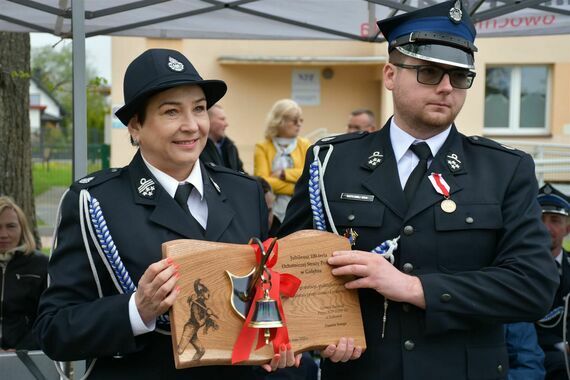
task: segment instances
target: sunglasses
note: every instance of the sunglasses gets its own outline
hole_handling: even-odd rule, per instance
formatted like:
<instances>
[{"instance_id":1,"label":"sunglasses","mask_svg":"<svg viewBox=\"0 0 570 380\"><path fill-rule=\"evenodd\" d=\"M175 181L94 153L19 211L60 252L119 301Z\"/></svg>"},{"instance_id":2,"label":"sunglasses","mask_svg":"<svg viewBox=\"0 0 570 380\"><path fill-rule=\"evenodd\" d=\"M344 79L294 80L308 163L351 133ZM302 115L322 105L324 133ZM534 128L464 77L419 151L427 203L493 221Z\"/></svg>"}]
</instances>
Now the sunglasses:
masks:
<instances>
[{"instance_id":1,"label":"sunglasses","mask_svg":"<svg viewBox=\"0 0 570 380\"><path fill-rule=\"evenodd\" d=\"M472 85L474 79L477 73L463 69L444 69L438 66L430 65L409 65L398 63L390 63L395 66L406 69L412 69L417 71L417 82L428 85L438 85L441 81L446 73L449 75L450 83L452 87L460 89L469 89Z\"/></svg>"}]
</instances>

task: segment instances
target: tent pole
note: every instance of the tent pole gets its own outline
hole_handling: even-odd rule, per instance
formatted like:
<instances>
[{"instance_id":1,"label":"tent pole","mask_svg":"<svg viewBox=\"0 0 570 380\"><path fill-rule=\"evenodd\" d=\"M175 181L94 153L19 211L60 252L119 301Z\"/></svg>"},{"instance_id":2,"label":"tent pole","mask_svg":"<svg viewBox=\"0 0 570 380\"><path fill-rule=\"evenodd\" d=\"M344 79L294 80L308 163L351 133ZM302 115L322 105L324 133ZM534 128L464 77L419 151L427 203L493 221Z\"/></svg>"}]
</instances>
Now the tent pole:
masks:
<instances>
[{"instance_id":1,"label":"tent pole","mask_svg":"<svg viewBox=\"0 0 570 380\"><path fill-rule=\"evenodd\" d=\"M72 56L73 78L73 159L72 163L73 171L73 180L77 180L83 177L87 174L87 134L86 101L86 75L85 42L85 7L84 0L72 0Z\"/></svg>"}]
</instances>

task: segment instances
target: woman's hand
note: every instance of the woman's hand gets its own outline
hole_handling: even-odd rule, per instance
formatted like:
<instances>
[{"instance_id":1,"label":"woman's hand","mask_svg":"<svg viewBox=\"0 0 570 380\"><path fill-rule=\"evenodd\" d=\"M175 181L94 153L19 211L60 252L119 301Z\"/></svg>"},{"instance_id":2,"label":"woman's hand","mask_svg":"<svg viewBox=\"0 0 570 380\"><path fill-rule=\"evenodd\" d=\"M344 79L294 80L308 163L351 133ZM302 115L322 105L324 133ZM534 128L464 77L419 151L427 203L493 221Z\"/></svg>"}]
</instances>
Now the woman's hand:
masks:
<instances>
[{"instance_id":1,"label":"woman's hand","mask_svg":"<svg viewBox=\"0 0 570 380\"><path fill-rule=\"evenodd\" d=\"M327 346L325 350L321 351L321 357L327 358L333 362L346 362L349 360L355 360L361 357L362 351L362 347L354 345L354 339L342 337L339 341L337 345L331 345Z\"/></svg>"},{"instance_id":2,"label":"woman's hand","mask_svg":"<svg viewBox=\"0 0 570 380\"><path fill-rule=\"evenodd\" d=\"M179 275L178 270L179 266L173 262L171 258L168 258L155 263L149 266L139 281L137 290L135 294L135 302L139 313L144 323L148 325L153 320L167 311L173 304L177 296L180 292L180 288L176 284Z\"/></svg>"},{"instance_id":3,"label":"woman's hand","mask_svg":"<svg viewBox=\"0 0 570 380\"><path fill-rule=\"evenodd\" d=\"M277 170L272 172L271 175L271 177L274 177L283 180L285 180L285 175L284 170L280 169L282 170Z\"/></svg>"},{"instance_id":4,"label":"woman's hand","mask_svg":"<svg viewBox=\"0 0 570 380\"><path fill-rule=\"evenodd\" d=\"M269 364L263 364L262 366L267 372L271 372L275 371L279 368L291 367L292 366L299 367L301 358L301 354L295 355L290 343L286 344L281 344L279 351L279 353L275 354Z\"/></svg>"}]
</instances>

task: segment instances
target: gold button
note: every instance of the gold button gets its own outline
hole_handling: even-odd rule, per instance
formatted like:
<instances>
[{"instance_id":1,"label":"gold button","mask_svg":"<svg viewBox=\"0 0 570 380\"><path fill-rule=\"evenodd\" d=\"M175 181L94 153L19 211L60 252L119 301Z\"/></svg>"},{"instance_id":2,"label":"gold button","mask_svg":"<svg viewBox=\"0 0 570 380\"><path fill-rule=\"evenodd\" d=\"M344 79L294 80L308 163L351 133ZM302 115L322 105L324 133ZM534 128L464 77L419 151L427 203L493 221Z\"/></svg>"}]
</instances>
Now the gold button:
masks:
<instances>
[{"instance_id":1,"label":"gold button","mask_svg":"<svg viewBox=\"0 0 570 380\"><path fill-rule=\"evenodd\" d=\"M452 297L450 294L446 293L445 293L440 296L440 300L443 302L447 302L446 303L450 301Z\"/></svg>"},{"instance_id":2,"label":"gold button","mask_svg":"<svg viewBox=\"0 0 570 380\"><path fill-rule=\"evenodd\" d=\"M348 215L347 219L350 221L353 221L355 219L355 215L353 214L349 214L351 215Z\"/></svg>"},{"instance_id":3,"label":"gold button","mask_svg":"<svg viewBox=\"0 0 570 380\"><path fill-rule=\"evenodd\" d=\"M468 224L472 224L474 221L475 220L471 217L467 217L465 220L466 223Z\"/></svg>"},{"instance_id":4,"label":"gold button","mask_svg":"<svg viewBox=\"0 0 570 380\"><path fill-rule=\"evenodd\" d=\"M414 233L414 229L413 226L409 225L408 225L406 226L405 226L403 231L405 235L409 235L408 236L413 234Z\"/></svg>"},{"instance_id":5,"label":"gold button","mask_svg":"<svg viewBox=\"0 0 570 380\"><path fill-rule=\"evenodd\" d=\"M411 340L406 340L404 343L404 348L409 351L412 351L415 347L415 343Z\"/></svg>"},{"instance_id":6,"label":"gold button","mask_svg":"<svg viewBox=\"0 0 570 380\"><path fill-rule=\"evenodd\" d=\"M410 273L412 272L414 268L412 264L410 263L406 263L403 265L403 269L404 273Z\"/></svg>"}]
</instances>

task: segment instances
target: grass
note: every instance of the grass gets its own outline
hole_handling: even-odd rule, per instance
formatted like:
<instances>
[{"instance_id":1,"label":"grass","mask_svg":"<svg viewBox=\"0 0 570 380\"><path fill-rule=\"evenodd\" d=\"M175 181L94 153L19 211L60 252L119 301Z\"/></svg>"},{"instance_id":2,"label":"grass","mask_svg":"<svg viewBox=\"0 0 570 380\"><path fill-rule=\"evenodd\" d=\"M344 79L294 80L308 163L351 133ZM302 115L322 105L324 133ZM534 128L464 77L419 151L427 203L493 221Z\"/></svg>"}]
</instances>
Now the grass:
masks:
<instances>
[{"instance_id":1,"label":"grass","mask_svg":"<svg viewBox=\"0 0 570 380\"><path fill-rule=\"evenodd\" d=\"M58 186L63 187L67 187L71 184L72 176L71 163L65 162L50 162L49 167L42 163L33 163L32 172L33 177L34 195L36 197L50 189L52 187Z\"/></svg>"},{"instance_id":2,"label":"grass","mask_svg":"<svg viewBox=\"0 0 570 380\"><path fill-rule=\"evenodd\" d=\"M39 163L37 162L33 163L32 172L33 178L34 196L36 197L47 191L51 188L56 186L61 187L68 187L72 181L72 166L70 161L51 161L48 166L43 163ZM90 163L88 166L88 172L93 172L100 169L100 164L96 163Z\"/></svg>"}]
</instances>

